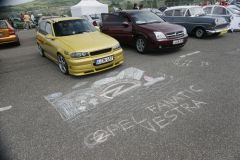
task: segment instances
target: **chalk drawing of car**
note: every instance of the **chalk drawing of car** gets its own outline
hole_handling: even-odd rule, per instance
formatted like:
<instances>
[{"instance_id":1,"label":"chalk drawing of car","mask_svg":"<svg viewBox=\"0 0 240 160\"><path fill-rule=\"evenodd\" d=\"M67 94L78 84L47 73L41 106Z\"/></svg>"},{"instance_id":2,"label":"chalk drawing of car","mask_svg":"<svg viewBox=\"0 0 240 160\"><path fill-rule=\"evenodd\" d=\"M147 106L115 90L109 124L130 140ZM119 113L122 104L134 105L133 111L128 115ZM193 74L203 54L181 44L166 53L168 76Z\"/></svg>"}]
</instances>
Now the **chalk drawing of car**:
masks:
<instances>
[{"instance_id":1,"label":"chalk drawing of car","mask_svg":"<svg viewBox=\"0 0 240 160\"><path fill-rule=\"evenodd\" d=\"M61 117L66 121L72 119L81 113L90 111L97 107L97 105L113 100L116 97L141 87L149 87L159 82L165 81L170 78L163 74L160 77L154 78L146 75L144 71L133 67L129 68L125 69L120 72L115 76L105 78L94 82L89 88L79 89L77 88L64 95L61 92L52 94L45 96L45 99L54 106L56 110L60 113Z\"/></svg>"}]
</instances>

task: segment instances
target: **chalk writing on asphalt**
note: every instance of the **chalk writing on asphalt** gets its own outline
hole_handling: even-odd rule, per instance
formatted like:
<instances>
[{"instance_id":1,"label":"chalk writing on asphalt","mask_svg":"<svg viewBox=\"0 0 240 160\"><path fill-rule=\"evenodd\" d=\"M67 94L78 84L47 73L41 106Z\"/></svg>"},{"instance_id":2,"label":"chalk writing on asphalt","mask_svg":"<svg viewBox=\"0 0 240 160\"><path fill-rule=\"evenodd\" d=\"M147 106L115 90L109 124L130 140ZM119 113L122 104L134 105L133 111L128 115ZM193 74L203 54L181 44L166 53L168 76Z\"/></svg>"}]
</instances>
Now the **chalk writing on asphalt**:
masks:
<instances>
[{"instance_id":1,"label":"chalk writing on asphalt","mask_svg":"<svg viewBox=\"0 0 240 160\"><path fill-rule=\"evenodd\" d=\"M173 61L173 65L174 64L179 67L187 67L195 65L198 65L202 67L205 67L209 65L209 63L205 61L198 62L198 61L193 59L194 56L201 53L200 51L194 51L196 52L192 52L184 55L179 56L178 58Z\"/></svg>"},{"instance_id":2,"label":"chalk writing on asphalt","mask_svg":"<svg viewBox=\"0 0 240 160\"><path fill-rule=\"evenodd\" d=\"M136 129L137 128L141 128L146 131L156 133L160 132L165 128L169 126L182 117L186 117L189 114L193 114L207 105L207 103L199 98L196 98L196 94L198 97L204 90L194 85L190 85L188 88L178 91L173 92L165 98L146 106L142 110L142 112L148 112L151 114L144 114L147 116L139 118L133 114L134 112L127 118L119 120L102 128L100 128L88 134L84 139L84 143L87 147L92 148L97 145L101 144L107 141L112 139L119 134L126 133L130 130Z\"/></svg>"}]
</instances>

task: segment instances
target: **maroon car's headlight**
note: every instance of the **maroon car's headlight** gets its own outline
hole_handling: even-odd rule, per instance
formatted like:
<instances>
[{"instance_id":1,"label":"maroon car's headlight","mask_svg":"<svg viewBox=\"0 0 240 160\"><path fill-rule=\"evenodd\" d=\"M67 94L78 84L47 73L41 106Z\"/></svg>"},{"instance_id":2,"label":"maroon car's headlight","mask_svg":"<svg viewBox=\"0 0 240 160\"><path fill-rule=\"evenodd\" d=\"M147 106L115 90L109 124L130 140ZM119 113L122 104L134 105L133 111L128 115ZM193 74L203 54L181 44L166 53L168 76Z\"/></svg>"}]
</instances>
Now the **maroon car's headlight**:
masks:
<instances>
[{"instance_id":1,"label":"maroon car's headlight","mask_svg":"<svg viewBox=\"0 0 240 160\"><path fill-rule=\"evenodd\" d=\"M160 41L158 40L162 40L166 39L165 33L164 35L162 32L154 32L155 35L157 40Z\"/></svg>"}]
</instances>

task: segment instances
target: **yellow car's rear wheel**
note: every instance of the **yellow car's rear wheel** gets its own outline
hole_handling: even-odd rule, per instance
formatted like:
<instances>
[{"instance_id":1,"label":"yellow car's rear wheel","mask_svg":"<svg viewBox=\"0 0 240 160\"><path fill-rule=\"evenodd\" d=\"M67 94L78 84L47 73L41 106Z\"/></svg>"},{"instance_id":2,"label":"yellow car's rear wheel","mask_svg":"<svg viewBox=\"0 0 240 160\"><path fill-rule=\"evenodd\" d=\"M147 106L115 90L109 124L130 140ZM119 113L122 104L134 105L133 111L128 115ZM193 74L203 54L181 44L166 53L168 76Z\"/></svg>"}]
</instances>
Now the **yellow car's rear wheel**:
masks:
<instances>
[{"instance_id":1,"label":"yellow car's rear wheel","mask_svg":"<svg viewBox=\"0 0 240 160\"><path fill-rule=\"evenodd\" d=\"M67 62L66 62L64 57L60 54L58 54L57 58L58 56L58 64L60 71L64 74L68 74L68 67Z\"/></svg>"},{"instance_id":2,"label":"yellow car's rear wheel","mask_svg":"<svg viewBox=\"0 0 240 160\"><path fill-rule=\"evenodd\" d=\"M44 51L38 43L38 48L40 56L45 57Z\"/></svg>"}]
</instances>

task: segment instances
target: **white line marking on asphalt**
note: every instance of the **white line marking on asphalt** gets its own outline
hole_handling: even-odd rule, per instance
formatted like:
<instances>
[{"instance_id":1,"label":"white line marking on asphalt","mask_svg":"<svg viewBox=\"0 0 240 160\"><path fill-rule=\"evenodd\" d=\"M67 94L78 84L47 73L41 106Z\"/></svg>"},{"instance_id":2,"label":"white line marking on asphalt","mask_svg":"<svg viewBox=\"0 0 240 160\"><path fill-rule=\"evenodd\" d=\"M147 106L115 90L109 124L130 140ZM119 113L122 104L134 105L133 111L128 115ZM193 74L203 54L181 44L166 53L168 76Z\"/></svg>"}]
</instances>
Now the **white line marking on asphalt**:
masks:
<instances>
[{"instance_id":1,"label":"white line marking on asphalt","mask_svg":"<svg viewBox=\"0 0 240 160\"><path fill-rule=\"evenodd\" d=\"M8 106L0 108L0 112L8 110L12 108L12 106Z\"/></svg>"},{"instance_id":2,"label":"white line marking on asphalt","mask_svg":"<svg viewBox=\"0 0 240 160\"><path fill-rule=\"evenodd\" d=\"M193 52L180 56L180 58L182 58L196 54L200 53L200 51L197 51Z\"/></svg>"}]
</instances>

